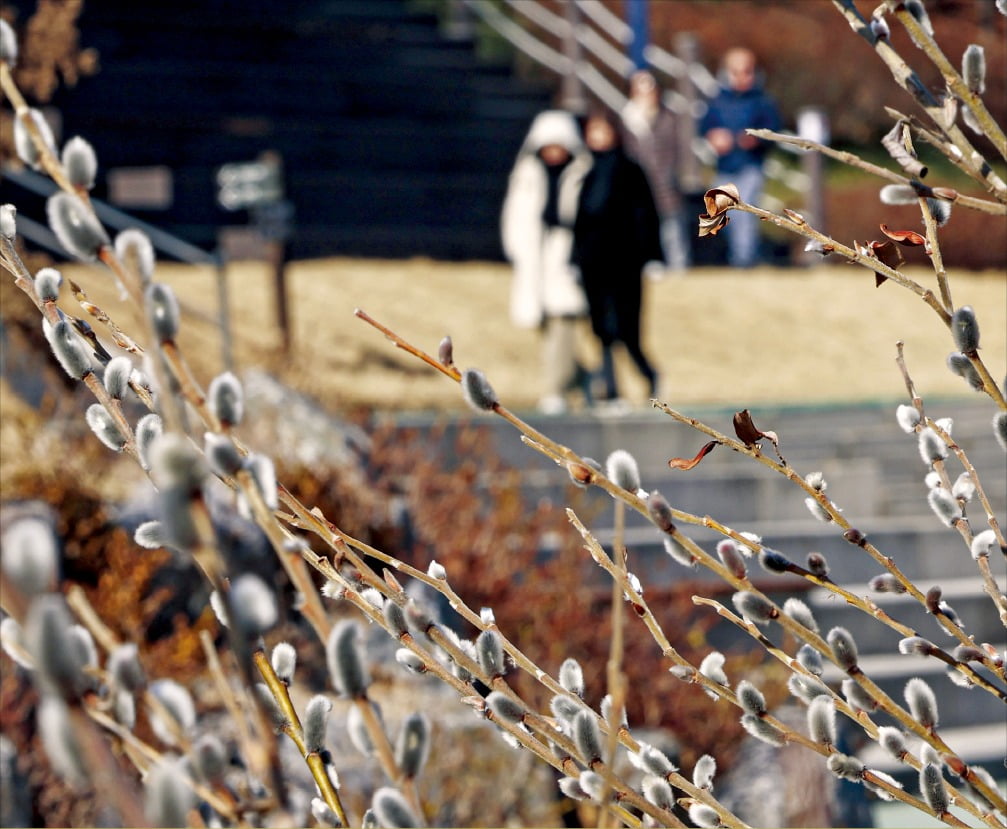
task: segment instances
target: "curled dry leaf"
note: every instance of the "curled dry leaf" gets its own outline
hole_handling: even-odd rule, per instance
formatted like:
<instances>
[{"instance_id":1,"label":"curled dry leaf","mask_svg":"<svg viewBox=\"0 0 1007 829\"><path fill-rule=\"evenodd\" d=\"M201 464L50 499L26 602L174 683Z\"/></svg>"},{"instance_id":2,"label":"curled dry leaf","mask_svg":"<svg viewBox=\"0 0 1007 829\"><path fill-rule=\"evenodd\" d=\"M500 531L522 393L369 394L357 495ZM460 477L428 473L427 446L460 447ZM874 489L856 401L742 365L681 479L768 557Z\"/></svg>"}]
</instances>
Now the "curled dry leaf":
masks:
<instances>
[{"instance_id":1,"label":"curled dry leaf","mask_svg":"<svg viewBox=\"0 0 1007 829\"><path fill-rule=\"evenodd\" d=\"M774 431L763 431L756 427L749 410L745 409L734 414L733 423L735 431L739 439L749 448L753 448L760 439L765 438L769 440L776 446L778 445L778 437Z\"/></svg>"},{"instance_id":2,"label":"curled dry leaf","mask_svg":"<svg viewBox=\"0 0 1007 829\"><path fill-rule=\"evenodd\" d=\"M729 216L725 213L715 216L704 213L699 216L699 225L698 236L701 237L708 235L715 235L724 227L729 223Z\"/></svg>"},{"instance_id":3,"label":"curled dry leaf","mask_svg":"<svg viewBox=\"0 0 1007 829\"><path fill-rule=\"evenodd\" d=\"M673 469L679 469L687 471L692 469L699 464L702 459L714 449L718 442L714 440L705 444L693 458L673 458L668 461L668 466Z\"/></svg>"},{"instance_id":4,"label":"curled dry leaf","mask_svg":"<svg viewBox=\"0 0 1007 829\"><path fill-rule=\"evenodd\" d=\"M880 242L876 241L871 241L863 245L855 241L853 246L861 255L878 260L891 268L896 269L905 261L898 246L891 241ZM880 287L888 278L885 274L875 271L876 287Z\"/></svg>"},{"instance_id":5,"label":"curled dry leaf","mask_svg":"<svg viewBox=\"0 0 1007 829\"><path fill-rule=\"evenodd\" d=\"M887 237L904 246L922 246L926 245L926 238L915 231L909 230L890 230L886 224L880 223L880 229Z\"/></svg>"},{"instance_id":6,"label":"curled dry leaf","mask_svg":"<svg viewBox=\"0 0 1007 829\"><path fill-rule=\"evenodd\" d=\"M704 195L706 214L711 217L715 217L726 211L740 202L740 193L734 184L729 183L722 186L710 189Z\"/></svg>"}]
</instances>

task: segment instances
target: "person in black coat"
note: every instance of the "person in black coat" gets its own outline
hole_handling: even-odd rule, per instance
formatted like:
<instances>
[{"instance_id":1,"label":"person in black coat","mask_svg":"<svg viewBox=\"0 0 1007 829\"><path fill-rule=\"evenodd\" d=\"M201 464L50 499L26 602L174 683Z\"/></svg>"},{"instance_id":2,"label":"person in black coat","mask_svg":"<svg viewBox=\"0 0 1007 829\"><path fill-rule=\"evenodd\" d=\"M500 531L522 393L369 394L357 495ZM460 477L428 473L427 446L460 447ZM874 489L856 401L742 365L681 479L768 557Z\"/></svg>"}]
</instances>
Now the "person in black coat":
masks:
<instances>
[{"instance_id":1,"label":"person in black coat","mask_svg":"<svg viewBox=\"0 0 1007 829\"><path fill-rule=\"evenodd\" d=\"M620 341L648 384L651 397L656 396L658 375L641 349L642 268L647 262L663 260L660 236L660 219L644 172L622 149L616 121L608 112L598 110L589 115L584 127L585 141L593 156L593 165L583 182L574 229L573 262L578 266L588 303L591 326L601 345L603 392L598 398L612 400L619 398L613 359L613 346Z\"/></svg>"}]
</instances>

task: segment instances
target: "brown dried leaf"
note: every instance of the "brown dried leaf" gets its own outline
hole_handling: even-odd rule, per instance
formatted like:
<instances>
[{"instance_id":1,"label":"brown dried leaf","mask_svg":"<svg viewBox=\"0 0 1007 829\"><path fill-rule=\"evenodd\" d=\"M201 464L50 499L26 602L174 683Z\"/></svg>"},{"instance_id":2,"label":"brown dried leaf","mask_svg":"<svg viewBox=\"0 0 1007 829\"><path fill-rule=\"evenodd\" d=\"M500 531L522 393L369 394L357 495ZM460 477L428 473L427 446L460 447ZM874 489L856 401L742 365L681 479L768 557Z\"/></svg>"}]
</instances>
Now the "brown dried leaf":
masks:
<instances>
[{"instance_id":1,"label":"brown dried leaf","mask_svg":"<svg viewBox=\"0 0 1007 829\"><path fill-rule=\"evenodd\" d=\"M730 219L726 214L721 214L717 216L711 216L705 213L699 216L699 225L698 236L701 237L708 235L715 235L724 227L729 223Z\"/></svg>"},{"instance_id":2,"label":"brown dried leaf","mask_svg":"<svg viewBox=\"0 0 1007 829\"><path fill-rule=\"evenodd\" d=\"M722 186L710 189L704 195L706 213L711 217L715 217L726 211L740 202L740 193L734 184L729 183Z\"/></svg>"},{"instance_id":3,"label":"brown dried leaf","mask_svg":"<svg viewBox=\"0 0 1007 829\"><path fill-rule=\"evenodd\" d=\"M748 408L734 414L733 423L736 434L743 443L750 448L766 435L755 426Z\"/></svg>"},{"instance_id":4,"label":"brown dried leaf","mask_svg":"<svg viewBox=\"0 0 1007 829\"><path fill-rule=\"evenodd\" d=\"M686 471L690 470L697 466L707 454L709 454L718 443L718 441L710 441L704 445L694 457L690 459L686 458L673 458L668 461L668 466L673 469L680 469Z\"/></svg>"},{"instance_id":5,"label":"brown dried leaf","mask_svg":"<svg viewBox=\"0 0 1007 829\"><path fill-rule=\"evenodd\" d=\"M910 230L890 230L886 224L882 223L880 226L881 231L889 238L905 246L922 246L926 244L926 238L917 232Z\"/></svg>"}]
</instances>

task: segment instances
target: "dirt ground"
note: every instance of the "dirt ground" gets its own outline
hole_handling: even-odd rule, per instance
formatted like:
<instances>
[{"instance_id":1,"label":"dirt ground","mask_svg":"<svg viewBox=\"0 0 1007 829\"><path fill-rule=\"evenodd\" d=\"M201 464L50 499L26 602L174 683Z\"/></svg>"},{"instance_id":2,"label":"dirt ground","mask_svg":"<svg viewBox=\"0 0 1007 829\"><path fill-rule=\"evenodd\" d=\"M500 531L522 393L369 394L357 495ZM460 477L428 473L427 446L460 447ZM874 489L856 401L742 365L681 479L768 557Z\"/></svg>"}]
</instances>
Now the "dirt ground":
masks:
<instances>
[{"instance_id":1,"label":"dirt ground","mask_svg":"<svg viewBox=\"0 0 1007 829\"><path fill-rule=\"evenodd\" d=\"M675 407L811 404L905 398L905 388L895 362L897 340L904 340L908 366L922 396L971 395L964 382L944 367L953 339L936 315L917 295L890 282L876 288L872 272L843 264L806 269L737 271L704 269L645 285L644 346L662 373L665 400ZM226 274L236 371L256 365L267 367L287 383L313 394L336 412L360 405L410 410L463 408L457 386L395 346L352 313L359 307L419 347L435 355L442 336L451 334L457 365L483 369L505 404L519 410L533 406L538 396L539 353L537 332L514 328L507 317L510 269L499 263L444 263L425 260L391 261L335 259L291 263L286 274L293 344L290 355L282 353L272 273L261 263L232 264ZM1003 379L1007 360L1007 282L1001 273L951 273L953 302L975 307L981 328L983 354L994 377ZM174 287L184 306L218 314L217 276L212 269L160 264L154 277ZM191 316L184 322L181 343L203 384L224 367L219 327ZM136 330L131 309L121 304L108 276L97 268L69 264L63 268L124 330ZM646 405L646 390L627 359L618 364L626 396L637 405ZM924 286L937 289L933 272L923 268L905 272ZM595 365L597 356L585 328L582 346L585 359ZM82 313L72 299L62 301L70 313Z\"/></svg>"}]
</instances>

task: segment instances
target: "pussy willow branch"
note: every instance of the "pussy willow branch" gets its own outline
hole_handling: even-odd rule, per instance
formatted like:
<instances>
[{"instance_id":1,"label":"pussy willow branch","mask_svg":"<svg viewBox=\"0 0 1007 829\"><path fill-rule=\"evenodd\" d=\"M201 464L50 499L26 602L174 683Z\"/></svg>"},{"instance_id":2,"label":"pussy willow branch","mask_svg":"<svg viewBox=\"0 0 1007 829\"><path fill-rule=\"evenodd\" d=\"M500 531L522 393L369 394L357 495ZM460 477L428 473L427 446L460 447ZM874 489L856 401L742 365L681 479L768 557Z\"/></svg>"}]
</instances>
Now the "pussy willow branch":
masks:
<instances>
[{"instance_id":1,"label":"pussy willow branch","mask_svg":"<svg viewBox=\"0 0 1007 829\"><path fill-rule=\"evenodd\" d=\"M980 95L971 91L966 84L958 71L950 62L931 34L926 31L903 4L888 4L894 15L910 34L914 41L941 73L950 91L960 100L968 105L985 135L995 147L1003 159L1007 161L1007 137L997 121L990 113Z\"/></svg>"},{"instance_id":2,"label":"pussy willow branch","mask_svg":"<svg viewBox=\"0 0 1007 829\"><path fill-rule=\"evenodd\" d=\"M946 310L953 313L955 307L951 295L947 272L944 266L937 230L937 224L926 198L921 196L918 201L925 228L928 252L934 269L942 301Z\"/></svg>"},{"instance_id":3,"label":"pussy willow branch","mask_svg":"<svg viewBox=\"0 0 1007 829\"><path fill-rule=\"evenodd\" d=\"M624 652L624 632L625 620L623 590L618 580L613 579L611 605L611 627L609 656L606 671L610 705L608 742L606 748L606 758L609 765L614 767L619 740L619 732L626 701L626 678L622 668ZM625 545L625 504L617 499L613 502L614 518L614 535L612 547L612 558L614 566L623 573L627 572L627 553ZM607 812L603 810L599 816L598 829L605 829ZM603 793L602 800L607 800Z\"/></svg>"},{"instance_id":4,"label":"pussy willow branch","mask_svg":"<svg viewBox=\"0 0 1007 829\"><path fill-rule=\"evenodd\" d=\"M697 604L711 607L721 616L752 637L771 655L796 673L821 682L819 678L809 672L794 659L772 644L753 623L741 619L717 601L694 595L693 601ZM854 709L833 690L829 688L829 694L837 710L864 729L871 739L877 740L878 729L866 712L859 712ZM897 785L893 785L883 778L872 776L869 782L883 789L895 798L934 817L941 819L939 815L923 801L907 793ZM992 827L1003 827L1000 822L985 815L972 803L946 782L954 797L955 804ZM813 743L824 757L836 752L835 747ZM902 761L918 770L922 763L916 758L908 754ZM783 725L782 730L786 736L794 732ZM965 825L953 823L949 825Z\"/></svg>"},{"instance_id":5,"label":"pussy willow branch","mask_svg":"<svg viewBox=\"0 0 1007 829\"><path fill-rule=\"evenodd\" d=\"M792 135L780 133L765 129L746 129L747 133L762 139L790 145L819 153L853 167L861 169L889 182L911 186L926 195L931 188L915 180L865 160L853 153L834 149L818 142ZM992 215L1007 215L1007 204L974 197L959 193L953 201L954 204Z\"/></svg>"},{"instance_id":6,"label":"pussy willow branch","mask_svg":"<svg viewBox=\"0 0 1007 829\"><path fill-rule=\"evenodd\" d=\"M829 500L811 486L790 467L785 467L762 453L757 447L750 448L697 420L682 414L660 401L654 400L653 405L674 419L691 427L717 440L737 452L749 456L792 481L827 510L833 522L844 531L852 529L850 522ZM874 605L863 600L838 587L830 580L819 579L810 574L802 574L804 578L841 596L852 605L886 624L904 636L918 635L912 628L897 622ZM880 565L896 578L908 594L926 608L926 597L912 581L901 571L890 557L885 556L865 539L860 546ZM953 636L963 644L971 646L976 644L957 627L942 615L937 621ZM743 537L735 538L751 547L755 543ZM1002 669L998 673L1004 679L1004 673Z\"/></svg>"},{"instance_id":7,"label":"pussy willow branch","mask_svg":"<svg viewBox=\"0 0 1007 829\"><path fill-rule=\"evenodd\" d=\"M889 69L895 82L910 95L947 137L948 141L961 153L962 164L972 177L983 184L999 201L1007 198L1007 190L1001 181L992 179L982 165L977 163L973 157L976 153L969 140L956 124L947 124L943 107L906 62L894 49L887 39L875 37L868 24L851 0L833 0L833 4L845 18L855 32L865 39Z\"/></svg>"}]
</instances>

